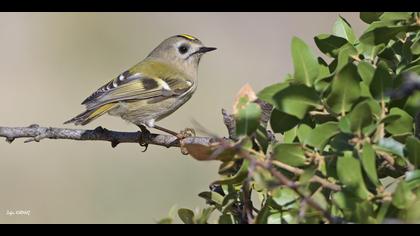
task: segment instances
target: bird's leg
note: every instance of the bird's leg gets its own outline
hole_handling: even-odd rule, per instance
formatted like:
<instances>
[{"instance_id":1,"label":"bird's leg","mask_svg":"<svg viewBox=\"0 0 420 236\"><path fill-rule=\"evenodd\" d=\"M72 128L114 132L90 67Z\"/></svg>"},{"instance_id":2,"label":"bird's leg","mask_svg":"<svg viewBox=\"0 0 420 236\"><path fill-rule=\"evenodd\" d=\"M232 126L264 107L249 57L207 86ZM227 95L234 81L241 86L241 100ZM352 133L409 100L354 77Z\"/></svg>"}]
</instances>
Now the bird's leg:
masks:
<instances>
[{"instance_id":1,"label":"bird's leg","mask_svg":"<svg viewBox=\"0 0 420 236\"><path fill-rule=\"evenodd\" d=\"M156 126L155 124L154 128L161 131L168 133L176 137L179 139L181 151L182 154L187 155L188 155L188 152L185 146L184 145L184 139L188 137L191 137L196 135L195 130L191 128L187 128L184 130L183 130L178 133L167 129L159 126Z\"/></svg>"},{"instance_id":2,"label":"bird's leg","mask_svg":"<svg viewBox=\"0 0 420 236\"><path fill-rule=\"evenodd\" d=\"M155 125L152 127L154 128L161 131L165 132L174 136L178 138L179 138L179 134L178 133L162 127Z\"/></svg>"},{"instance_id":3,"label":"bird's leg","mask_svg":"<svg viewBox=\"0 0 420 236\"><path fill-rule=\"evenodd\" d=\"M148 139L149 135L150 135L150 131L143 125L138 125L138 126L141 130L141 134L139 140L139 145L143 147L144 147L146 148L142 151L144 152L146 151L148 147L148 143L144 140Z\"/></svg>"},{"instance_id":4,"label":"bird's leg","mask_svg":"<svg viewBox=\"0 0 420 236\"><path fill-rule=\"evenodd\" d=\"M154 128L161 131L165 132L174 136L181 140L187 138L187 137L191 137L196 135L195 130L191 128L187 128L183 130L178 133L174 131L169 130L165 128L156 125L152 128Z\"/></svg>"}]
</instances>

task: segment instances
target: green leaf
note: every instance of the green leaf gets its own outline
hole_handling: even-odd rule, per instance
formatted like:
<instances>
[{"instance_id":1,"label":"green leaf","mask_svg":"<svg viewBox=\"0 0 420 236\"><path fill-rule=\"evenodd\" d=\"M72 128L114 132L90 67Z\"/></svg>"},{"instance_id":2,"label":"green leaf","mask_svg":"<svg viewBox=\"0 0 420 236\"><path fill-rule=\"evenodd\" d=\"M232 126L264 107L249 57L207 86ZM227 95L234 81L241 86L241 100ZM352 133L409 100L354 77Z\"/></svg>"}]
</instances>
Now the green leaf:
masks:
<instances>
[{"instance_id":1,"label":"green leaf","mask_svg":"<svg viewBox=\"0 0 420 236\"><path fill-rule=\"evenodd\" d=\"M294 67L294 78L299 81L300 81L309 87L313 85L313 83L318 76L319 70L317 59L314 55L311 49L305 42L295 36L292 40L292 56Z\"/></svg>"},{"instance_id":2,"label":"green leaf","mask_svg":"<svg viewBox=\"0 0 420 236\"><path fill-rule=\"evenodd\" d=\"M416 168L420 168L420 140L414 137L415 136L411 136L407 138L406 142L406 146L408 158L411 164L413 164Z\"/></svg>"},{"instance_id":3,"label":"green leaf","mask_svg":"<svg viewBox=\"0 0 420 236\"><path fill-rule=\"evenodd\" d=\"M277 205L285 207L285 209L289 209L297 206L295 205L297 204L293 205L294 201L295 202L299 199L299 195L293 190L289 188L283 187L279 187L272 191L272 198Z\"/></svg>"},{"instance_id":4,"label":"green leaf","mask_svg":"<svg viewBox=\"0 0 420 236\"><path fill-rule=\"evenodd\" d=\"M378 187L380 184L377 173L376 162L376 155L374 150L370 144L366 142L363 146L363 148L361 154L361 160L362 166L365 172L369 179L374 185Z\"/></svg>"},{"instance_id":5,"label":"green leaf","mask_svg":"<svg viewBox=\"0 0 420 236\"><path fill-rule=\"evenodd\" d=\"M285 113L275 108L272 112L270 120L270 124L272 129L275 133L283 133L291 129L297 125L300 121L299 119L294 116Z\"/></svg>"},{"instance_id":6,"label":"green leaf","mask_svg":"<svg viewBox=\"0 0 420 236\"><path fill-rule=\"evenodd\" d=\"M419 55L420 53L420 37L416 39L413 43L410 48L412 53L412 54L417 55Z\"/></svg>"},{"instance_id":7,"label":"green leaf","mask_svg":"<svg viewBox=\"0 0 420 236\"><path fill-rule=\"evenodd\" d=\"M232 176L219 180L213 182L212 185L216 184L220 185L227 184L238 184L242 183L243 179L244 181L248 175L249 160L244 160L240 168L236 174Z\"/></svg>"},{"instance_id":8,"label":"green leaf","mask_svg":"<svg viewBox=\"0 0 420 236\"><path fill-rule=\"evenodd\" d=\"M238 223L236 218L230 213L226 213L222 214L219 218L218 223L221 224L236 224Z\"/></svg>"},{"instance_id":9,"label":"green leaf","mask_svg":"<svg viewBox=\"0 0 420 236\"><path fill-rule=\"evenodd\" d=\"M382 12L361 12L360 15L360 19L366 23L370 24L375 21L379 21L380 20L379 17L384 13Z\"/></svg>"},{"instance_id":10,"label":"green leaf","mask_svg":"<svg viewBox=\"0 0 420 236\"><path fill-rule=\"evenodd\" d=\"M420 90L419 90L415 92L410 96L408 98L404 105L403 109L413 117L415 117L418 111L420 111Z\"/></svg>"},{"instance_id":11,"label":"green leaf","mask_svg":"<svg viewBox=\"0 0 420 236\"><path fill-rule=\"evenodd\" d=\"M372 124L373 121L372 112L368 103L369 102L362 102L358 104L357 104L351 112L345 117L349 118L341 121L344 121L349 122L348 127L351 132L359 134L362 134L363 129L367 127Z\"/></svg>"},{"instance_id":12,"label":"green leaf","mask_svg":"<svg viewBox=\"0 0 420 236\"><path fill-rule=\"evenodd\" d=\"M394 26L390 27L386 26L381 26L383 27L374 28L363 33L361 37L360 38L360 42L370 45L378 45L383 43L387 44L391 39L395 39L396 35L398 34L406 31L407 27L405 26Z\"/></svg>"},{"instance_id":13,"label":"green leaf","mask_svg":"<svg viewBox=\"0 0 420 236\"><path fill-rule=\"evenodd\" d=\"M358 49L359 54L362 54L366 60L371 60L369 61L373 62L378 54L382 52L385 48L385 44L374 45L370 45L362 43L360 43L356 45L357 51Z\"/></svg>"},{"instance_id":14,"label":"green leaf","mask_svg":"<svg viewBox=\"0 0 420 236\"><path fill-rule=\"evenodd\" d=\"M343 191L339 192L333 194L333 202L342 210L344 214L344 218L350 221L360 223L375 223L375 221L372 217L373 213L373 206L370 201L362 201L347 193Z\"/></svg>"},{"instance_id":15,"label":"green leaf","mask_svg":"<svg viewBox=\"0 0 420 236\"><path fill-rule=\"evenodd\" d=\"M347 44L347 40L341 37L336 36L334 35L323 34L316 36L314 39L317 46L320 50L322 52L327 55L331 57L337 57L339 50L343 45Z\"/></svg>"},{"instance_id":16,"label":"green leaf","mask_svg":"<svg viewBox=\"0 0 420 236\"><path fill-rule=\"evenodd\" d=\"M404 69L401 73L413 72L419 74L420 74L420 65L413 65L415 66L410 66Z\"/></svg>"},{"instance_id":17,"label":"green leaf","mask_svg":"<svg viewBox=\"0 0 420 236\"><path fill-rule=\"evenodd\" d=\"M168 217L166 218L164 218L158 221L157 224L172 224L173 223L173 219Z\"/></svg>"},{"instance_id":18,"label":"green leaf","mask_svg":"<svg viewBox=\"0 0 420 236\"><path fill-rule=\"evenodd\" d=\"M295 127L285 132L283 138L283 142L286 143L293 143L295 139L297 136L297 131L298 127L296 125Z\"/></svg>"},{"instance_id":19,"label":"green leaf","mask_svg":"<svg viewBox=\"0 0 420 236\"><path fill-rule=\"evenodd\" d=\"M360 78L357 72L356 66L352 64L348 64L339 72L335 75L332 84L332 89L330 94L327 98L327 103L330 107L333 112L343 114L351 109L353 103L359 99L361 91L359 83L360 82Z\"/></svg>"},{"instance_id":20,"label":"green leaf","mask_svg":"<svg viewBox=\"0 0 420 236\"><path fill-rule=\"evenodd\" d=\"M223 196L216 192L208 191L204 192L201 192L198 196L205 199L209 203L215 204L219 206L223 206L223 202L224 198Z\"/></svg>"},{"instance_id":21,"label":"green leaf","mask_svg":"<svg viewBox=\"0 0 420 236\"><path fill-rule=\"evenodd\" d=\"M382 138L378 143L378 148L399 156L404 156L403 149L404 151L404 145L392 138Z\"/></svg>"},{"instance_id":22,"label":"green leaf","mask_svg":"<svg viewBox=\"0 0 420 236\"><path fill-rule=\"evenodd\" d=\"M182 221L183 223L188 224L195 224L194 216L194 212L188 209L182 208L178 210L178 215Z\"/></svg>"},{"instance_id":23,"label":"green leaf","mask_svg":"<svg viewBox=\"0 0 420 236\"><path fill-rule=\"evenodd\" d=\"M289 83L283 82L281 83L277 83L269 86L260 91L257 95L257 97L266 102L272 105L276 104L275 103L273 99L273 96L280 91L289 86Z\"/></svg>"},{"instance_id":24,"label":"green leaf","mask_svg":"<svg viewBox=\"0 0 420 236\"><path fill-rule=\"evenodd\" d=\"M292 144L288 144L284 143L282 144L278 144L274 146L273 151L273 155L274 159L286 164L297 167L304 166L306 163L306 159L304 151L301 145L301 144L296 143Z\"/></svg>"},{"instance_id":25,"label":"green leaf","mask_svg":"<svg viewBox=\"0 0 420 236\"><path fill-rule=\"evenodd\" d=\"M310 146L317 148L322 151L324 147L328 142L329 140L339 133L338 123L336 122L327 122L316 126L309 134L307 139L305 143Z\"/></svg>"},{"instance_id":26,"label":"green leaf","mask_svg":"<svg viewBox=\"0 0 420 236\"><path fill-rule=\"evenodd\" d=\"M357 38L356 37L350 25L344 18L340 16L338 20L335 23L333 27L333 34L337 36L345 39L352 44L354 44L355 43Z\"/></svg>"},{"instance_id":27,"label":"green leaf","mask_svg":"<svg viewBox=\"0 0 420 236\"><path fill-rule=\"evenodd\" d=\"M412 204L416 197L411 191L408 184L406 182L402 181L398 184L398 185L393 195L393 199L392 201L393 205L399 209L405 209L409 208Z\"/></svg>"},{"instance_id":28,"label":"green leaf","mask_svg":"<svg viewBox=\"0 0 420 236\"><path fill-rule=\"evenodd\" d=\"M371 64L364 61L363 61L359 63L357 67L358 72L362 80L366 85L370 85L371 82L373 78L375 72L375 68Z\"/></svg>"},{"instance_id":29,"label":"green leaf","mask_svg":"<svg viewBox=\"0 0 420 236\"><path fill-rule=\"evenodd\" d=\"M281 224L282 222L282 214L280 213L276 213L269 215L267 219L267 224Z\"/></svg>"},{"instance_id":30,"label":"green leaf","mask_svg":"<svg viewBox=\"0 0 420 236\"><path fill-rule=\"evenodd\" d=\"M207 224L210 217L213 212L214 212L215 208L211 207L207 208L202 209L201 213L198 218L197 220L197 224Z\"/></svg>"},{"instance_id":31,"label":"green leaf","mask_svg":"<svg viewBox=\"0 0 420 236\"><path fill-rule=\"evenodd\" d=\"M420 171L418 168L417 170L406 172L406 176L405 180L407 183L410 189L414 189L420 187Z\"/></svg>"},{"instance_id":32,"label":"green leaf","mask_svg":"<svg viewBox=\"0 0 420 236\"><path fill-rule=\"evenodd\" d=\"M354 157L351 151L345 151L344 156L340 156L337 161L337 172L339 179L344 185L344 189L348 191L355 196L361 199L366 199L369 197L369 193L364 182L361 165L359 160Z\"/></svg>"},{"instance_id":33,"label":"green leaf","mask_svg":"<svg viewBox=\"0 0 420 236\"><path fill-rule=\"evenodd\" d=\"M260 119L262 113L261 109L259 105L254 103L248 103L245 108L239 110L239 111L236 115L236 133L238 136L243 135L249 135L255 132L258 127Z\"/></svg>"},{"instance_id":34,"label":"green leaf","mask_svg":"<svg viewBox=\"0 0 420 236\"><path fill-rule=\"evenodd\" d=\"M413 119L408 113L401 109L396 107L392 108L391 109L389 115L397 115L400 117L397 119L395 119L387 124L386 123L385 130L394 136L405 135L403 134L412 133L413 131Z\"/></svg>"},{"instance_id":35,"label":"green leaf","mask_svg":"<svg viewBox=\"0 0 420 236\"><path fill-rule=\"evenodd\" d=\"M335 72L339 72L345 66L350 63L356 58L358 57L358 52L356 48L353 45L349 44L345 44L340 50L339 55L338 53L337 65L335 69Z\"/></svg>"},{"instance_id":36,"label":"green leaf","mask_svg":"<svg viewBox=\"0 0 420 236\"><path fill-rule=\"evenodd\" d=\"M303 124L299 125L297 132L297 135L301 143L304 143L306 138L308 137L308 135L312 130L312 128L306 124Z\"/></svg>"},{"instance_id":37,"label":"green leaf","mask_svg":"<svg viewBox=\"0 0 420 236\"><path fill-rule=\"evenodd\" d=\"M380 20L387 21L403 20L407 20L413 17L411 15L409 12L384 12L379 18Z\"/></svg>"},{"instance_id":38,"label":"green leaf","mask_svg":"<svg viewBox=\"0 0 420 236\"><path fill-rule=\"evenodd\" d=\"M384 102L390 101L389 100L389 92L392 88L393 84L393 81L385 65L381 63L380 62L375 72L372 80L370 84L370 90L373 97L379 101Z\"/></svg>"},{"instance_id":39,"label":"green leaf","mask_svg":"<svg viewBox=\"0 0 420 236\"><path fill-rule=\"evenodd\" d=\"M293 84L277 93L274 97L276 108L281 111L285 113L296 117L300 119L303 119L308 111L312 108L317 106L321 103L318 94L314 89L301 84Z\"/></svg>"}]
</instances>

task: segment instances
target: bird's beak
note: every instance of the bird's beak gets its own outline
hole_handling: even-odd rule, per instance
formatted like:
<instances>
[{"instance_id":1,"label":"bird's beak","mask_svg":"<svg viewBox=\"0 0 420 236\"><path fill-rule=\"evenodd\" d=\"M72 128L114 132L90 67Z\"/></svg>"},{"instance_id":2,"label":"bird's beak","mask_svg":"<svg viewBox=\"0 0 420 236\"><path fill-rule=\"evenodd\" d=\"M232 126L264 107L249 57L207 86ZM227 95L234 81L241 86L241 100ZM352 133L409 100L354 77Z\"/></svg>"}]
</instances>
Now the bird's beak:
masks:
<instances>
[{"instance_id":1,"label":"bird's beak","mask_svg":"<svg viewBox=\"0 0 420 236\"><path fill-rule=\"evenodd\" d=\"M198 51L196 52L199 53L205 53L216 50L218 48L212 47L200 47Z\"/></svg>"}]
</instances>

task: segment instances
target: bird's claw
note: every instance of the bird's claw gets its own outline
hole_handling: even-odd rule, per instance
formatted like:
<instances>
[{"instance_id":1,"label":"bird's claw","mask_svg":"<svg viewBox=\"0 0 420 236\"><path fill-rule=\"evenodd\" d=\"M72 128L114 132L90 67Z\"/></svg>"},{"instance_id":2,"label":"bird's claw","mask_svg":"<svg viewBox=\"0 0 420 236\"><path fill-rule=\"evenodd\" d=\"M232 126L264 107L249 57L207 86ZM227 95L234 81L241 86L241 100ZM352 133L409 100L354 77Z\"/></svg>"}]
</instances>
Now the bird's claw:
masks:
<instances>
[{"instance_id":1,"label":"bird's claw","mask_svg":"<svg viewBox=\"0 0 420 236\"><path fill-rule=\"evenodd\" d=\"M141 152L146 152L148 148L149 144L145 141L149 139L150 132L145 126L141 125L141 126L138 127L142 130L141 131L139 139L139 144L141 147L145 147L143 151Z\"/></svg>"}]
</instances>

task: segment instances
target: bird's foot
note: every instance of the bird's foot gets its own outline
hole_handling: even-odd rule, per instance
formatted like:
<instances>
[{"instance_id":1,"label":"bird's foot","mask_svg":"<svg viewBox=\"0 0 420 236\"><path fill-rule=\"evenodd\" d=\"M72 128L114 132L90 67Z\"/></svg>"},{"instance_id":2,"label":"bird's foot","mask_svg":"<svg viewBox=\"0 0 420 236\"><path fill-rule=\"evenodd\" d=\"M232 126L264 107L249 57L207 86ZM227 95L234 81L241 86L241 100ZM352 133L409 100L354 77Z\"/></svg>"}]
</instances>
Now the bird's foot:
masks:
<instances>
[{"instance_id":1,"label":"bird's foot","mask_svg":"<svg viewBox=\"0 0 420 236\"><path fill-rule=\"evenodd\" d=\"M148 150L148 146L149 144L145 141L149 139L149 135L152 133L143 125L139 125L139 127L141 130L141 134L139 138L139 145L143 147L145 147L145 149L141 152L146 152L147 148Z\"/></svg>"}]
</instances>

